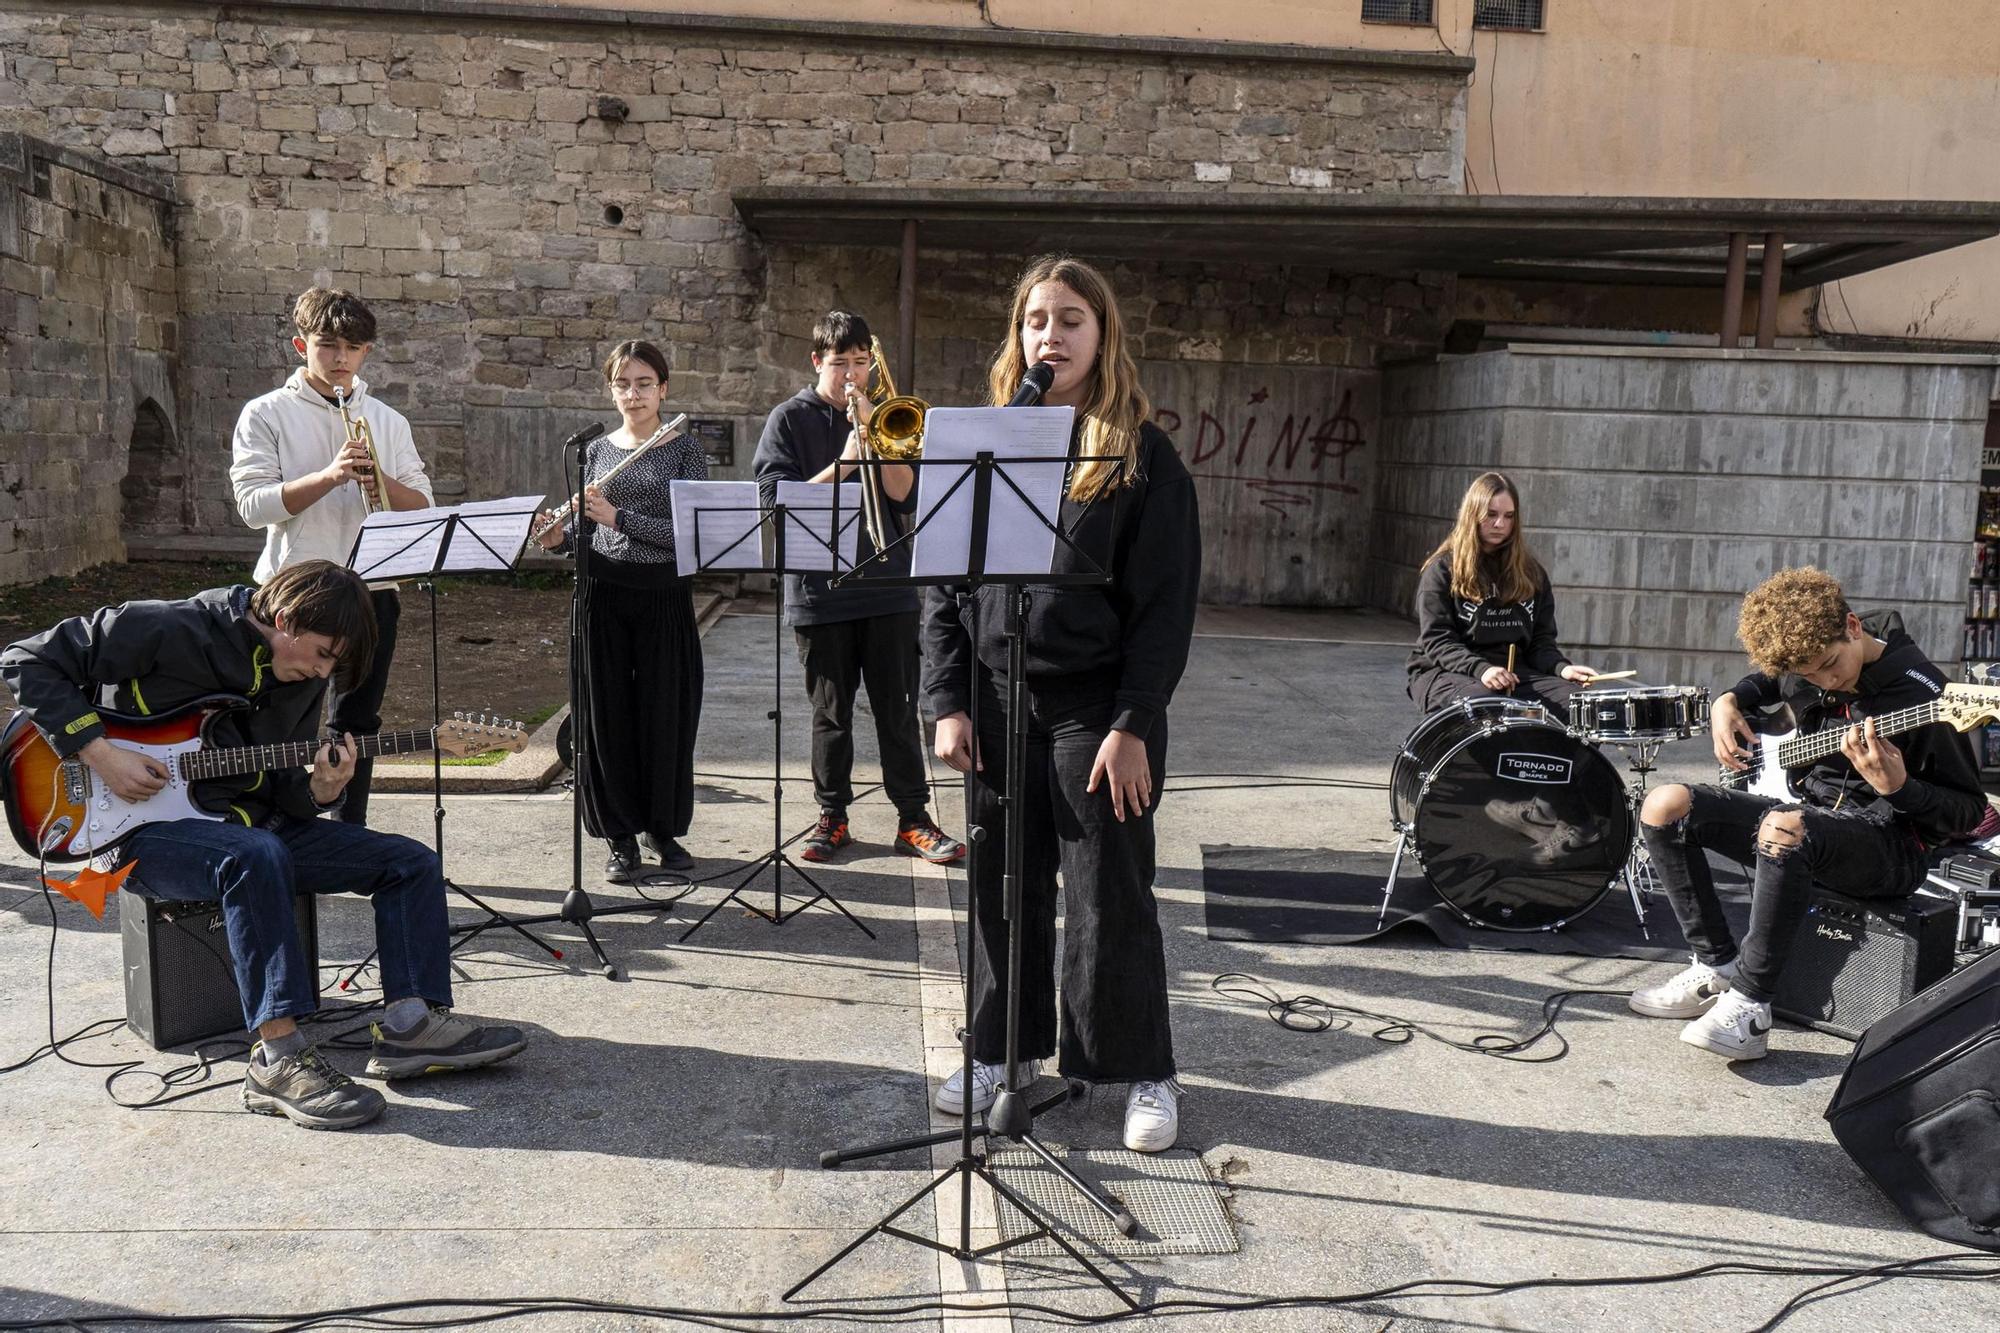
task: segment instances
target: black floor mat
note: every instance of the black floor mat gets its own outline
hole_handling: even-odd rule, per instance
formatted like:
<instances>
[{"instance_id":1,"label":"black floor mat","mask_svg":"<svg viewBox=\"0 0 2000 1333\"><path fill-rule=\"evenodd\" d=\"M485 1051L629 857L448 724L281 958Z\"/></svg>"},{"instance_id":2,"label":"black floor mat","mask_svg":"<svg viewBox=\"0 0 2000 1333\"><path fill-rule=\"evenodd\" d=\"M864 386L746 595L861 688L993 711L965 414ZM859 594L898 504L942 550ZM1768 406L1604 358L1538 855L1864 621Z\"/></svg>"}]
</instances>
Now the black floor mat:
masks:
<instances>
[{"instance_id":1,"label":"black floor mat","mask_svg":"<svg viewBox=\"0 0 2000 1333\"><path fill-rule=\"evenodd\" d=\"M1502 931L1473 926L1447 907L1406 858L1384 922L1376 924L1391 857L1387 853L1204 845L1203 850L1206 923L1210 939L1239 941L1358 944L1412 925L1421 926L1446 947L1675 961L1687 958L1689 950L1664 894L1646 898L1644 931L1622 882L1585 914L1559 931ZM1714 862L1714 877L1735 934L1741 939L1748 918L1749 894L1741 869L1734 862Z\"/></svg>"}]
</instances>

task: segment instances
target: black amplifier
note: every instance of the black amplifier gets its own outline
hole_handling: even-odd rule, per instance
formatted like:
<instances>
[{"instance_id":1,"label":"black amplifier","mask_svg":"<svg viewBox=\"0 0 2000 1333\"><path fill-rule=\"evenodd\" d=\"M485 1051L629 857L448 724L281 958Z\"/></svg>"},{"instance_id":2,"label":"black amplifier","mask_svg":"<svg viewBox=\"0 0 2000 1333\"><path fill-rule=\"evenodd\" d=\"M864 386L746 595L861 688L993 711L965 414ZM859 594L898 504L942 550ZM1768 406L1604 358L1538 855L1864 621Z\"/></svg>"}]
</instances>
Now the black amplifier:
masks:
<instances>
[{"instance_id":1,"label":"black amplifier","mask_svg":"<svg viewBox=\"0 0 2000 1333\"><path fill-rule=\"evenodd\" d=\"M1853 1040L1873 1023L1953 971L1959 905L1952 900L1920 894L1905 899L1855 900L1815 887L1808 909L1798 928L1773 1007L1779 1016Z\"/></svg>"},{"instance_id":2,"label":"black amplifier","mask_svg":"<svg viewBox=\"0 0 2000 1333\"><path fill-rule=\"evenodd\" d=\"M124 960L127 1026L156 1049L162 1050L220 1035L245 1031L242 1006L220 903L212 902L176 902L156 900L130 891L118 893ZM317 901L315 894L300 892L294 895L295 920L307 966L318 979Z\"/></svg>"}]
</instances>

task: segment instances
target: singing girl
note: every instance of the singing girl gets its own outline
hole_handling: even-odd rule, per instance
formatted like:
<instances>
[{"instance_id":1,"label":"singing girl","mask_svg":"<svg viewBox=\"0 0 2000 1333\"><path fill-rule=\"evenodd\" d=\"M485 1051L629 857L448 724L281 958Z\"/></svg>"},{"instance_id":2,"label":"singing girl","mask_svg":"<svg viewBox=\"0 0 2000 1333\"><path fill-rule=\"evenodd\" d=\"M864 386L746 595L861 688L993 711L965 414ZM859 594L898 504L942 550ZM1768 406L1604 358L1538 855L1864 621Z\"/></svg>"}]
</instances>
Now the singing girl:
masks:
<instances>
[{"instance_id":1,"label":"singing girl","mask_svg":"<svg viewBox=\"0 0 2000 1333\"><path fill-rule=\"evenodd\" d=\"M1162 938L1154 895L1154 815L1164 783L1168 705L1189 656L1200 571L1199 519L1193 481L1165 433L1152 423L1112 289L1100 271L1064 256L1033 260L1015 286L1008 328L989 375L993 404L1005 405L1029 366L1046 361L1055 372L1043 402L1076 409L1059 522L1079 549L1057 542L1056 572L1109 571L1110 584L1031 588L1026 621L1027 757L1021 827L1025 841L1020 1049L1027 1082L1052 1055L1066 1078L1129 1085L1123 1140L1134 1151L1163 1151L1177 1140L1179 1103ZM973 1087L955 1073L936 1096L939 1109L958 1115L990 1106L1003 1079L1008 926L1002 904L1007 696L1006 588L988 583L977 590L977 636L952 587L926 592L923 687L938 719L934 750L965 776L966 822L986 832L975 870ZM1064 888L1065 937L1059 1023L1054 951L1058 868ZM969 714L975 691L980 704L977 736Z\"/></svg>"}]
</instances>

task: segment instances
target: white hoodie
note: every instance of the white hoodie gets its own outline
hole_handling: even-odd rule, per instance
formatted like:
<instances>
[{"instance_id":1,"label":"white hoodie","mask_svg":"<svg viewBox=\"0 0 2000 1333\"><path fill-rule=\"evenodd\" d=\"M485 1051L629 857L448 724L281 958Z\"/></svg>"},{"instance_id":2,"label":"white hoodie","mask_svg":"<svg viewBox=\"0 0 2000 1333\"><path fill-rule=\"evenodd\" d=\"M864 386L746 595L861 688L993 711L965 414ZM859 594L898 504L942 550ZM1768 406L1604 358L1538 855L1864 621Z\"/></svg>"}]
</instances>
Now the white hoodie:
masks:
<instances>
[{"instance_id":1,"label":"white hoodie","mask_svg":"<svg viewBox=\"0 0 2000 1333\"><path fill-rule=\"evenodd\" d=\"M233 435L230 476L237 509L248 526L266 529L267 539L253 576L260 585L288 565L316 557L345 565L368 508L359 483L340 486L296 515L287 512L281 493L283 484L325 469L339 452L347 435L336 406L308 384L302 366L281 387L245 405ZM366 381L357 376L347 411L368 421L383 472L434 503L431 486L413 442L408 422L399 412L371 397Z\"/></svg>"}]
</instances>

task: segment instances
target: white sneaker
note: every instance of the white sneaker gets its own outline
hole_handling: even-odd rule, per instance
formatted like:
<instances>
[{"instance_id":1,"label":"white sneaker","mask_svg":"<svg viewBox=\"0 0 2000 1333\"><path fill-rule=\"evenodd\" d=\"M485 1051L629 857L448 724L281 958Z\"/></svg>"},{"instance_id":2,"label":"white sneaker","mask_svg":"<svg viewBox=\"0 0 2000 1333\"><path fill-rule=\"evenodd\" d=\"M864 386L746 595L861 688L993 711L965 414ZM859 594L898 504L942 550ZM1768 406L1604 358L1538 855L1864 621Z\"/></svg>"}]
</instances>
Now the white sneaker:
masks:
<instances>
[{"instance_id":1,"label":"white sneaker","mask_svg":"<svg viewBox=\"0 0 2000 1333\"><path fill-rule=\"evenodd\" d=\"M1738 970L1733 961L1716 968L1698 961L1659 985L1635 990L1628 999L1630 1010L1649 1017L1688 1019L1696 1018L1707 1012L1727 991Z\"/></svg>"},{"instance_id":2,"label":"white sneaker","mask_svg":"<svg viewBox=\"0 0 2000 1333\"><path fill-rule=\"evenodd\" d=\"M1144 1081L1132 1084L1127 1096L1123 1140L1127 1148L1134 1151L1150 1153L1163 1151L1175 1145L1178 1132L1178 1099L1182 1090L1176 1080Z\"/></svg>"},{"instance_id":3,"label":"white sneaker","mask_svg":"<svg viewBox=\"0 0 2000 1333\"><path fill-rule=\"evenodd\" d=\"M1005 1080L1005 1066L974 1061L973 1066L973 1093L971 1108L975 1113L989 1109ZM964 1087L965 1070L962 1064L939 1089L934 1103L938 1110L948 1115L964 1115L966 1106ZM1039 1077L1041 1061L1037 1059L1020 1062L1025 1087L1030 1086Z\"/></svg>"},{"instance_id":4,"label":"white sneaker","mask_svg":"<svg viewBox=\"0 0 2000 1333\"><path fill-rule=\"evenodd\" d=\"M1733 1060L1760 1059L1768 1054L1768 1038L1772 1017L1770 1004L1753 1001L1732 988L1704 1014L1685 1026L1680 1034L1682 1041Z\"/></svg>"}]
</instances>

